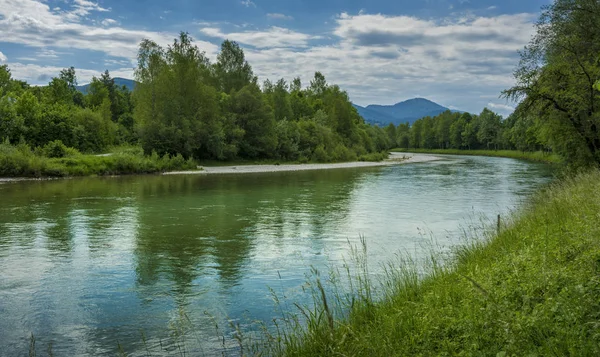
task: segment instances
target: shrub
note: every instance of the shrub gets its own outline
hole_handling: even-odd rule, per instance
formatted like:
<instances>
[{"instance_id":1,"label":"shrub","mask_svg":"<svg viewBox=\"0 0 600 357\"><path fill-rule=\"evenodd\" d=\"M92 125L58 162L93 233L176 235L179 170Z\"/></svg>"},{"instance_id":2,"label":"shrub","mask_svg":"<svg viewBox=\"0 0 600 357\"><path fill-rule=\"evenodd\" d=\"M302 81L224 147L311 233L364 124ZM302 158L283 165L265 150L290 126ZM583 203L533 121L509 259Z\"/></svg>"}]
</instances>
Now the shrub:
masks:
<instances>
[{"instance_id":1,"label":"shrub","mask_svg":"<svg viewBox=\"0 0 600 357\"><path fill-rule=\"evenodd\" d=\"M318 145L320 146L317 146L313 154L313 159L317 161L318 162L325 162L329 161L329 158L327 153L325 150L323 145Z\"/></svg>"},{"instance_id":2,"label":"shrub","mask_svg":"<svg viewBox=\"0 0 600 357\"><path fill-rule=\"evenodd\" d=\"M42 151L45 156L51 158L62 158L66 156L67 154L67 148L63 143L61 140L56 140L49 142L44 146Z\"/></svg>"}]
</instances>

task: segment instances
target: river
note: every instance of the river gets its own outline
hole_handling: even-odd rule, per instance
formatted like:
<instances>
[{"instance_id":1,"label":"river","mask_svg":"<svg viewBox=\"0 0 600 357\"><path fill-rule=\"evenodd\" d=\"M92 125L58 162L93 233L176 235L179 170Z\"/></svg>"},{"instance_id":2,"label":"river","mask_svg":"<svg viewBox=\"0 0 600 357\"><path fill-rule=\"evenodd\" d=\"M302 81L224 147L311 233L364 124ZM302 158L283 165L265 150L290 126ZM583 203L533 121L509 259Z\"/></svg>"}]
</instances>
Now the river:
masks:
<instances>
[{"instance_id":1,"label":"river","mask_svg":"<svg viewBox=\"0 0 600 357\"><path fill-rule=\"evenodd\" d=\"M399 252L422 258L433 240L438 249L448 249L461 242L463 228L516 208L527 196L551 179L552 171L547 165L502 158L448 156L439 161L383 167L234 175L192 175L85 178L45 181L5 182L0 187L0 356L27 355L33 334L38 355L43 355L50 344L54 355L115 355L120 349L128 355L167 354L180 355L182 343L190 355L212 355L234 345L230 321L244 331L256 329L255 320L268 324L293 302L304 303L311 297L301 288L314 267L324 272L341 265L350 255L350 249L364 236L367 243L369 268L374 275ZM276 306L271 291L286 299Z\"/></svg>"}]
</instances>

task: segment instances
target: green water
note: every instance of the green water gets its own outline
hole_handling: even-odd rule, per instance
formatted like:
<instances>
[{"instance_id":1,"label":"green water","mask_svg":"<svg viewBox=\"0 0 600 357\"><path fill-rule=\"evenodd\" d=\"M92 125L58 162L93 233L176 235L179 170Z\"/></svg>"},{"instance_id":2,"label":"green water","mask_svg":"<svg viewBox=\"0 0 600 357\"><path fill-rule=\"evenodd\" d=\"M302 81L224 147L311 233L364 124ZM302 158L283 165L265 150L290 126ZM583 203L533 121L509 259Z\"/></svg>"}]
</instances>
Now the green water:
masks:
<instances>
[{"instance_id":1,"label":"green water","mask_svg":"<svg viewBox=\"0 0 600 357\"><path fill-rule=\"evenodd\" d=\"M460 231L466 226L518 206L519 202L551 177L549 167L510 159L473 157L449 157L442 161L378 168L219 176L147 176L2 183L0 189L0 356L27 355L32 332L35 336L39 356L51 342L54 356L117 354L119 344L128 355L147 355L146 349L180 356L178 336L184 335L186 352L192 355L213 355L235 345L229 321L249 332L257 328L253 321L269 322L294 302L304 303L310 298L301 288L312 266L324 271L340 265L349 256L350 244L357 244L362 234L367 240L371 270L376 275L381 265L401 250L419 258L423 253L432 236L441 250L460 243ZM269 287L289 301L278 307L273 302Z\"/></svg>"}]
</instances>

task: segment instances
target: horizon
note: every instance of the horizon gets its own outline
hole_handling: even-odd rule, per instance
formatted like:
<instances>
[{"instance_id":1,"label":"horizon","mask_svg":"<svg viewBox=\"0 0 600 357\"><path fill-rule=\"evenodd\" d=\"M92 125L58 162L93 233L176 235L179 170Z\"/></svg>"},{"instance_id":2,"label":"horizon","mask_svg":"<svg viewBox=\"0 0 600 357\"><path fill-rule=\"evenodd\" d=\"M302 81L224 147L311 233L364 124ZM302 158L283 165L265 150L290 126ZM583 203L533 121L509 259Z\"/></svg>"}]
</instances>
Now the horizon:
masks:
<instances>
[{"instance_id":1,"label":"horizon","mask_svg":"<svg viewBox=\"0 0 600 357\"><path fill-rule=\"evenodd\" d=\"M34 85L44 85L63 68L75 66L79 83L86 83L106 69L114 76L132 80L137 47L142 38L149 38L166 47L182 30L190 33L198 47L214 62L221 42L226 39L238 42L245 51L246 57L260 81L300 77L305 87L316 71L322 72L329 83L337 84L348 93L353 103L363 106L372 104L387 105L418 97L424 98L454 110L479 112L486 107L505 116L514 111L514 104L499 98L500 92L514 84L512 73L518 62L518 53L530 40L541 6L550 2L539 0L529 2L515 1L428 0L420 2L375 0L368 2L355 0L343 3L336 0L283 3L273 0L238 0L212 1L199 4L178 0L167 4L154 0L141 4L108 0L0 0L0 64L7 64L14 77Z\"/></svg>"}]
</instances>

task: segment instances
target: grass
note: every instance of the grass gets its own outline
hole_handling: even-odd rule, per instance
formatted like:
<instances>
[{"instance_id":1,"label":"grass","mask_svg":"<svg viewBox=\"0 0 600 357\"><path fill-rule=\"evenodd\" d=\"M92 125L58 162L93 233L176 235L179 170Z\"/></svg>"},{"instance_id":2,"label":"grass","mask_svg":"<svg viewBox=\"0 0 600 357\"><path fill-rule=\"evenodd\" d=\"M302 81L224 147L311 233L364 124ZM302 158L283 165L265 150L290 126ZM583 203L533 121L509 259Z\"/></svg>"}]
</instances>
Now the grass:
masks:
<instances>
[{"instance_id":1,"label":"grass","mask_svg":"<svg viewBox=\"0 0 600 357\"><path fill-rule=\"evenodd\" d=\"M254 348L255 354L294 356L528 356L598 356L600 350L600 171L593 171L557 183L539 193L523 208L503 224L499 234L493 229L457 250L449 261L433 256L425 272L409 261L387 267L385 277L379 285L374 284L364 265L355 272L348 270L351 292L340 289L339 279L333 279L333 285L323 284L316 273L311 284L314 306L298 306L298 314L285 314L275 334L267 334Z\"/></svg>"},{"instance_id":2,"label":"grass","mask_svg":"<svg viewBox=\"0 0 600 357\"><path fill-rule=\"evenodd\" d=\"M562 162L561 157L555 154L540 151L534 152L525 152L514 150L469 150L447 149L394 149L390 151L397 152L424 153L436 154L459 155L481 156L502 157L549 163L557 164Z\"/></svg>"},{"instance_id":3,"label":"grass","mask_svg":"<svg viewBox=\"0 0 600 357\"><path fill-rule=\"evenodd\" d=\"M107 155L103 156L82 154L71 148L58 149L59 155L49 155L47 148L32 150L29 146L22 144L14 146L3 142L0 146L0 177L55 177L105 175L141 174L178 170L189 170L198 168L196 162L191 159L186 160L181 155L171 156L166 155L162 157L155 154L146 157L140 148L134 147L121 147L115 148ZM53 147L51 152L55 152Z\"/></svg>"}]
</instances>

